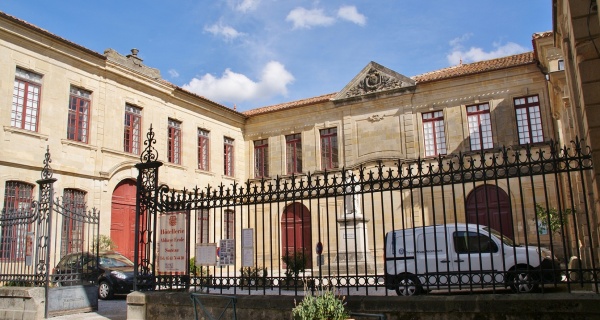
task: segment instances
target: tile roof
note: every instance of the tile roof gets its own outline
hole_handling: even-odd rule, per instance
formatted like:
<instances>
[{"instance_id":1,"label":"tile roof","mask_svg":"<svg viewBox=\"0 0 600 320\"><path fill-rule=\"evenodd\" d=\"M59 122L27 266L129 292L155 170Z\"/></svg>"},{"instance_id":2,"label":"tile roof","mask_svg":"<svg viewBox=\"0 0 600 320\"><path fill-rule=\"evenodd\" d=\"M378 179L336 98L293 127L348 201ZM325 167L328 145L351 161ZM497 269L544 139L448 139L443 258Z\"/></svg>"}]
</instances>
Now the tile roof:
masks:
<instances>
[{"instance_id":1,"label":"tile roof","mask_svg":"<svg viewBox=\"0 0 600 320\"><path fill-rule=\"evenodd\" d=\"M430 72L412 77L417 83L417 84L448 79L485 72L536 63L533 51L490 60L489 60L454 66ZM243 112L244 115L251 116L282 110L310 105L328 101L334 97L337 93L331 93L315 97L254 109Z\"/></svg>"},{"instance_id":2,"label":"tile roof","mask_svg":"<svg viewBox=\"0 0 600 320\"><path fill-rule=\"evenodd\" d=\"M244 115L249 116L272 112L280 110L288 109L310 105L328 101L334 97L338 93L331 93L315 97L284 103L250 110L243 112Z\"/></svg>"},{"instance_id":3,"label":"tile roof","mask_svg":"<svg viewBox=\"0 0 600 320\"><path fill-rule=\"evenodd\" d=\"M469 75L512 67L534 63L537 61L534 58L533 52L528 52L520 54L505 57L466 64L462 64L411 77L419 83L428 82L453 78L462 76Z\"/></svg>"}]
</instances>

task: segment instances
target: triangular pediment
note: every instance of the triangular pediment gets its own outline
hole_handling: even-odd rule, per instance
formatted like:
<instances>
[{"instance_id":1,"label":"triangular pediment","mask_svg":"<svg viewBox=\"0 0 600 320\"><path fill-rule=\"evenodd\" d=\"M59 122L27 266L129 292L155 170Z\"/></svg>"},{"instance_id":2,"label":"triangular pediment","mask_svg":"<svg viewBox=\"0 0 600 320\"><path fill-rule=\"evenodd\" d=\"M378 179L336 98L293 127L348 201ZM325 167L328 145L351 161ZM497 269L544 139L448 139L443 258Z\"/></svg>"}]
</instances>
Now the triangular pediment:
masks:
<instances>
[{"instance_id":1,"label":"triangular pediment","mask_svg":"<svg viewBox=\"0 0 600 320\"><path fill-rule=\"evenodd\" d=\"M332 100L341 100L370 94L380 92L412 87L416 86L416 82L412 79L396 72L372 61L362 70L362 71L335 96Z\"/></svg>"}]
</instances>

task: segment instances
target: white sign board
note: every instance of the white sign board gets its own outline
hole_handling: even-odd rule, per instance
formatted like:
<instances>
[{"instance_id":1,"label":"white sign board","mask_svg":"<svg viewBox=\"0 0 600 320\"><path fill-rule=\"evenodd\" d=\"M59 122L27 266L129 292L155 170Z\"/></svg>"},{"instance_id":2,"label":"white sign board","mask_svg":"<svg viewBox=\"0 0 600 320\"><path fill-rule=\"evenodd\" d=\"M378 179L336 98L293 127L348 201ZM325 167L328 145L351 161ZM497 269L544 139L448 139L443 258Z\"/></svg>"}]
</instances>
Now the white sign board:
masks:
<instances>
[{"instance_id":1,"label":"white sign board","mask_svg":"<svg viewBox=\"0 0 600 320\"><path fill-rule=\"evenodd\" d=\"M217 255L216 257L217 243L201 243L196 245L195 258L195 262L196 266L211 266L216 265L216 261Z\"/></svg>"},{"instance_id":2,"label":"white sign board","mask_svg":"<svg viewBox=\"0 0 600 320\"><path fill-rule=\"evenodd\" d=\"M242 267L250 267L254 266L254 243L253 228L248 228L246 229L242 229Z\"/></svg>"},{"instance_id":3,"label":"white sign board","mask_svg":"<svg viewBox=\"0 0 600 320\"><path fill-rule=\"evenodd\" d=\"M186 222L187 212L178 211L161 214L159 219L158 242L158 274L185 274L188 259L186 249Z\"/></svg>"}]
</instances>

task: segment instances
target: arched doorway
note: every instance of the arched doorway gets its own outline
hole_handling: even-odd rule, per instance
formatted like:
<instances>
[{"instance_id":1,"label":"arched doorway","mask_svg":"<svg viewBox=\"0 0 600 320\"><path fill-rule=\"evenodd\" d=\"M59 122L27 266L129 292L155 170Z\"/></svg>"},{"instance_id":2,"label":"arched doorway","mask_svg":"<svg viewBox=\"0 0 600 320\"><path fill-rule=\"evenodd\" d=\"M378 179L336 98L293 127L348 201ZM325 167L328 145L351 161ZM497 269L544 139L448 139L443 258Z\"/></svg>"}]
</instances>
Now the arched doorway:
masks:
<instances>
[{"instance_id":1,"label":"arched doorway","mask_svg":"<svg viewBox=\"0 0 600 320\"><path fill-rule=\"evenodd\" d=\"M311 222L310 211L302 203L293 203L286 207L282 216L281 223L282 247L282 254L291 251L295 251L302 250L304 253L307 260L306 268L312 268L312 259Z\"/></svg>"},{"instance_id":2,"label":"arched doorway","mask_svg":"<svg viewBox=\"0 0 600 320\"><path fill-rule=\"evenodd\" d=\"M466 214L468 223L484 225L488 226L500 232L504 235L512 239L514 235L513 231L512 216L510 206L509 198L506 192L502 189L494 185L484 185L478 187L471 192L467 198L466 205Z\"/></svg>"},{"instance_id":3,"label":"arched doorway","mask_svg":"<svg viewBox=\"0 0 600 320\"><path fill-rule=\"evenodd\" d=\"M136 222L136 181L128 179L120 182L113 191L111 207L111 218L110 237L117 246L116 250L132 260L134 259L135 224Z\"/></svg>"}]
</instances>

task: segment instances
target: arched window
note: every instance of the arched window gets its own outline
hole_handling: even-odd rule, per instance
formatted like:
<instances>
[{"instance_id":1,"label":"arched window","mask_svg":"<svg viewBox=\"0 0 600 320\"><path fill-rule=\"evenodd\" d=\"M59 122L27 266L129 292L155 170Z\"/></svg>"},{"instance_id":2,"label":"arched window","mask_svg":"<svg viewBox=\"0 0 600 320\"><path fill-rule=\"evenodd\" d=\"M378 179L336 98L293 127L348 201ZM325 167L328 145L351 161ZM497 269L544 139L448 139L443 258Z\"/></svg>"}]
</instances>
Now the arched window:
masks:
<instances>
[{"instance_id":1,"label":"arched window","mask_svg":"<svg viewBox=\"0 0 600 320\"><path fill-rule=\"evenodd\" d=\"M61 233L61 256L74 252L81 252L84 250L83 219L82 219L85 214L86 204L85 200L86 192L76 189L64 189L63 194L63 205Z\"/></svg>"},{"instance_id":2,"label":"arched window","mask_svg":"<svg viewBox=\"0 0 600 320\"><path fill-rule=\"evenodd\" d=\"M7 181L5 185L4 204L1 214L5 221L22 218L30 214L31 202L32 204L33 185L19 181ZM26 233L31 230L32 225L24 223L12 223L2 226L0 232L0 259L19 260L24 259L25 253Z\"/></svg>"}]
</instances>

